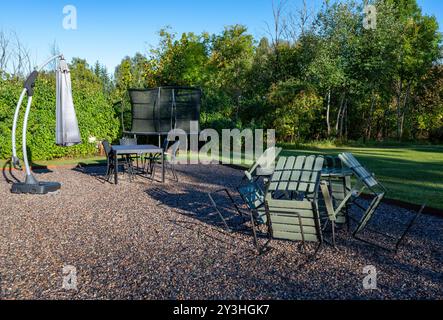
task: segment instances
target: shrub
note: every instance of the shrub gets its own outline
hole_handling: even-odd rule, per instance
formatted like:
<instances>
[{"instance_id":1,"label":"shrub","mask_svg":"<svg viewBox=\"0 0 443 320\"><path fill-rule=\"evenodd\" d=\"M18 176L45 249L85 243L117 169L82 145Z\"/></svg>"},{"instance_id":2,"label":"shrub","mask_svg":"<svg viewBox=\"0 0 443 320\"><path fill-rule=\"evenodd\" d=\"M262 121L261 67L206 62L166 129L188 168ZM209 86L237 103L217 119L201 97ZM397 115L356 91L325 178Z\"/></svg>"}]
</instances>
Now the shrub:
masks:
<instances>
[{"instance_id":1,"label":"shrub","mask_svg":"<svg viewBox=\"0 0 443 320\"><path fill-rule=\"evenodd\" d=\"M99 140L106 139L113 140L117 138L120 127L118 119L112 106L105 97L99 84L85 79L77 79L73 78L72 87L74 103L82 139L82 144L68 148L59 147L55 145L55 126L56 122L55 113L55 75L51 74L41 74L37 81L28 126L28 136L27 145L29 149L29 156L33 160L48 160L56 158L86 156L96 154L96 144L88 142L89 137L95 137ZM13 115L24 81L12 80L0 80L0 158L7 158L11 156L11 136ZM21 133L24 111L27 101L26 97L22 107L18 126L17 139L17 148L21 157Z\"/></svg>"}]
</instances>

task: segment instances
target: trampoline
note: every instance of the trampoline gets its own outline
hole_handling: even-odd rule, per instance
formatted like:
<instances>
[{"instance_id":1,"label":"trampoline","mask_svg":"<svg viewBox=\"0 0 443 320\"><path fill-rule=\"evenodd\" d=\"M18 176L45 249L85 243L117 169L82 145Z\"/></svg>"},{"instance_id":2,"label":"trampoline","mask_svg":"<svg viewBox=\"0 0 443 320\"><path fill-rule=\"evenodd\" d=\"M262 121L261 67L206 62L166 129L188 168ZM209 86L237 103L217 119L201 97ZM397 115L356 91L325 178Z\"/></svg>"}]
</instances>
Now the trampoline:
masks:
<instances>
[{"instance_id":1,"label":"trampoline","mask_svg":"<svg viewBox=\"0 0 443 320\"><path fill-rule=\"evenodd\" d=\"M187 134L191 134L190 121L194 121L199 122L200 117L201 99L202 94L201 89L190 87L161 87L149 89L128 89L131 106L131 126L130 130L125 128L124 119L124 109L122 105L121 116L123 131L124 135L139 136L158 136L167 135L171 130L178 129L184 130ZM198 125L198 131L201 126Z\"/></svg>"}]
</instances>

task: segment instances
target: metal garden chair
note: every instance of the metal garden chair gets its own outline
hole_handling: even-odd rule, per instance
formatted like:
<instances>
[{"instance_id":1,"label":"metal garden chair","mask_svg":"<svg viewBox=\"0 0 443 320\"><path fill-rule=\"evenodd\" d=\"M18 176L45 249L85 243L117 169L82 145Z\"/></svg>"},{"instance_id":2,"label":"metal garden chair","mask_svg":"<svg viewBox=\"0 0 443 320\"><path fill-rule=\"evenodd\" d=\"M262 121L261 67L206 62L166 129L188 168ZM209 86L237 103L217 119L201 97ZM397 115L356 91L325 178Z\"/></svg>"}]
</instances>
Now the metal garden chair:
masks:
<instances>
[{"instance_id":1,"label":"metal garden chair","mask_svg":"<svg viewBox=\"0 0 443 320\"><path fill-rule=\"evenodd\" d=\"M156 153L158 154L153 154L145 156L144 159L145 164L147 163L149 166L147 172L152 174L154 170L155 164L160 162L162 154L160 153ZM168 154L168 149L170 142L168 138L165 138L161 146L164 152L163 154L166 158L167 152Z\"/></svg>"},{"instance_id":2,"label":"metal garden chair","mask_svg":"<svg viewBox=\"0 0 443 320\"><path fill-rule=\"evenodd\" d=\"M131 161L126 157L123 158L119 160L118 157L115 159L116 155L112 152L112 148L110 143L106 140L105 139L102 143L105 153L107 160L106 181L108 181L109 182L112 175L115 171L115 164L120 165L124 167L125 171L129 173L129 180L132 181L134 173L133 167Z\"/></svg>"},{"instance_id":3,"label":"metal garden chair","mask_svg":"<svg viewBox=\"0 0 443 320\"><path fill-rule=\"evenodd\" d=\"M342 202L334 211L336 213L348 203L353 204L364 212L356 228L353 232L353 237L359 240L386 250L397 252L401 243L417 219L422 213L424 211L425 205L424 204L421 208L409 223L398 239L392 236L370 228L368 226L369 221L372 219L380 204L384 198L388 190L364 167L360 163L351 153L343 153L338 156L344 164L351 169L358 180L357 184L351 189ZM384 237L395 241L394 249L386 247L369 240L359 237L359 235L365 228ZM366 190L373 198L368 207L365 207L356 201L358 200Z\"/></svg>"},{"instance_id":4,"label":"metal garden chair","mask_svg":"<svg viewBox=\"0 0 443 320\"><path fill-rule=\"evenodd\" d=\"M138 138L134 138L122 137L124 138L120 139L120 145L129 146L133 146L138 144L137 139ZM139 164L139 159L143 159L141 154L136 154L138 155L127 155L128 160L137 162L136 163L136 168L139 169L140 169Z\"/></svg>"},{"instance_id":5,"label":"metal garden chair","mask_svg":"<svg viewBox=\"0 0 443 320\"><path fill-rule=\"evenodd\" d=\"M264 187L260 186L259 179L263 177L265 185L267 183L266 179L272 175L275 169L275 161L282 150L282 148L272 147L267 149L247 171L245 171L242 180L236 189L242 200L247 207L250 214L249 215L252 224L260 224L264 222L264 215L259 213L259 209L263 207L264 203ZM235 202L233 197L227 188L223 188L207 194L213 206L228 232L232 232L218 207L213 196L218 193L225 193L235 208L238 215L243 216L243 215L239 207ZM256 238L255 232L253 237Z\"/></svg>"},{"instance_id":6,"label":"metal garden chair","mask_svg":"<svg viewBox=\"0 0 443 320\"><path fill-rule=\"evenodd\" d=\"M178 182L179 181L177 173L175 169L175 165L177 162L177 155L180 145L180 141L176 141L168 150L167 148L169 141L167 140L166 139L163 145L165 148L166 152L163 154L166 166L166 167L169 166L169 170L170 169L173 176L174 180ZM155 165L156 163L160 163L161 159L161 155L160 153L158 157L156 154L153 158L150 158L150 163L152 170L151 178L153 179L155 175Z\"/></svg>"},{"instance_id":7,"label":"metal garden chair","mask_svg":"<svg viewBox=\"0 0 443 320\"><path fill-rule=\"evenodd\" d=\"M300 156L298 157L280 157L273 175L268 185L264 205L264 212L266 216L266 223L268 231L268 240L264 246L260 247L254 229L254 242L259 253L262 253L272 239L279 239L297 241L301 241L302 246L306 252L306 242L319 242L313 256L315 256L321 247L324 241L322 233L318 203L318 192L320 183L321 171L323 167L324 158L321 156Z\"/></svg>"}]
</instances>

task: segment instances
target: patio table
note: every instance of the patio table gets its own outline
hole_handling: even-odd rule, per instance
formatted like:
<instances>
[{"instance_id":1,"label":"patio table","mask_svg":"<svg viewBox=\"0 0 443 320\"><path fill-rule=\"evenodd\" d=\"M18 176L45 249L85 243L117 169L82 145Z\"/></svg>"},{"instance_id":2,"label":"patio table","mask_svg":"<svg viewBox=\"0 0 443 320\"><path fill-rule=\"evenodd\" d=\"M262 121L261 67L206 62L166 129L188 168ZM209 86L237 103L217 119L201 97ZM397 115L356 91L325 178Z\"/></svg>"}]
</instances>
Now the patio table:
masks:
<instances>
[{"instance_id":1,"label":"patio table","mask_svg":"<svg viewBox=\"0 0 443 320\"><path fill-rule=\"evenodd\" d=\"M324 168L321 173L321 179L328 181L329 185L330 193L333 199L337 201L340 206L348 194L351 190L351 178L353 175L353 171L346 167L341 168ZM336 223L340 224L349 223L347 219L347 214L342 212L342 214L338 215ZM346 205L342 210L347 210Z\"/></svg>"},{"instance_id":2,"label":"patio table","mask_svg":"<svg viewBox=\"0 0 443 320\"><path fill-rule=\"evenodd\" d=\"M164 150L160 147L152 145L112 145L112 151L114 155L115 166L114 175L115 184L118 184L118 167L117 163L118 155L146 154L161 154L162 172L162 183L166 182L165 181L165 171L164 154Z\"/></svg>"}]
</instances>

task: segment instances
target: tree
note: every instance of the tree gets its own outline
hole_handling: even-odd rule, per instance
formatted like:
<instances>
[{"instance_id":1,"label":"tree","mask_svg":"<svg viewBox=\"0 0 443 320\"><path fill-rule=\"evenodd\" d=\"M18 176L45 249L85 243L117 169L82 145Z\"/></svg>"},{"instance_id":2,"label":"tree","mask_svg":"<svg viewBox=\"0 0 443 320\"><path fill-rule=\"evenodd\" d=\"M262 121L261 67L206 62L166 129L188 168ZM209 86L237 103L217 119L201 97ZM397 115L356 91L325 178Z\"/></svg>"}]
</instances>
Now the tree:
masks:
<instances>
[{"instance_id":1,"label":"tree","mask_svg":"<svg viewBox=\"0 0 443 320\"><path fill-rule=\"evenodd\" d=\"M240 25L233 25L235 26L226 27L220 36L214 36L211 40L212 44L211 49L211 55L209 59L209 68L211 76L210 81L210 86L219 90L224 90L235 106L235 118L238 119L240 106L240 101L247 86L248 73L252 66L254 51L254 38L249 34L247 34L247 28Z\"/></svg>"},{"instance_id":2,"label":"tree","mask_svg":"<svg viewBox=\"0 0 443 320\"><path fill-rule=\"evenodd\" d=\"M207 73L205 69L208 61L208 46L209 36L205 33L198 36L193 33L183 33L180 39L176 39L176 35L170 32L166 29L161 29L160 34L161 39L159 47L151 50L149 61L145 64L144 75L150 86L165 86L169 85L194 86L200 86L204 83Z\"/></svg>"}]
</instances>

